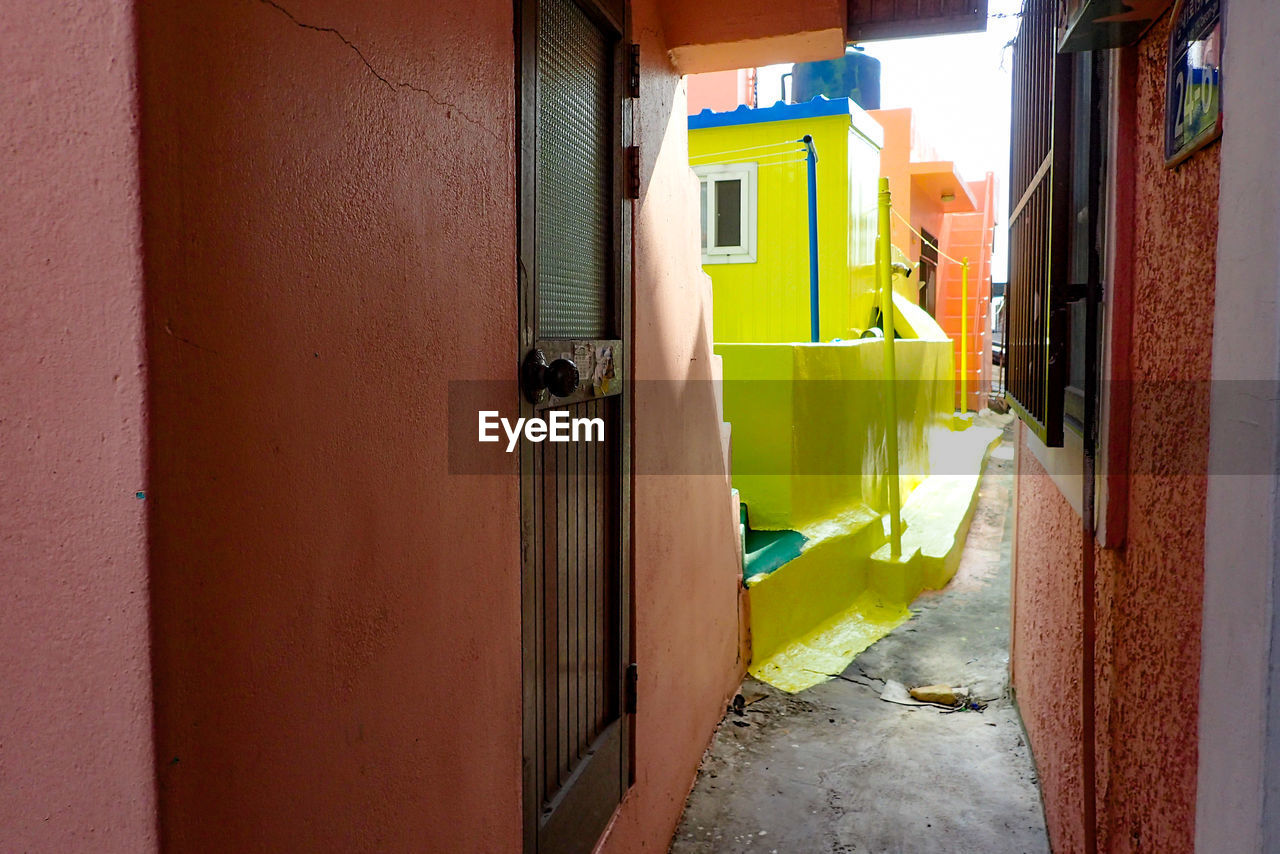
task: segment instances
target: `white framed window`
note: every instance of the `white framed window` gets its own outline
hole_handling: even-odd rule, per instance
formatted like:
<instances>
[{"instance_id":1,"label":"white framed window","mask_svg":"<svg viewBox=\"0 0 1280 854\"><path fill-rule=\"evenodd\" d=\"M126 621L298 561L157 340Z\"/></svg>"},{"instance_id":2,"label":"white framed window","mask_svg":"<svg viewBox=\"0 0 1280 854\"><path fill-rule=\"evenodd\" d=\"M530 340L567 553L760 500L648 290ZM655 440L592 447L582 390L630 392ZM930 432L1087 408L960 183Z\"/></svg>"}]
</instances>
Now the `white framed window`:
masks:
<instances>
[{"instance_id":1,"label":"white framed window","mask_svg":"<svg viewBox=\"0 0 1280 854\"><path fill-rule=\"evenodd\" d=\"M701 240L702 260L703 264L738 263L756 263L757 163L735 163L693 167L700 183Z\"/></svg>"}]
</instances>

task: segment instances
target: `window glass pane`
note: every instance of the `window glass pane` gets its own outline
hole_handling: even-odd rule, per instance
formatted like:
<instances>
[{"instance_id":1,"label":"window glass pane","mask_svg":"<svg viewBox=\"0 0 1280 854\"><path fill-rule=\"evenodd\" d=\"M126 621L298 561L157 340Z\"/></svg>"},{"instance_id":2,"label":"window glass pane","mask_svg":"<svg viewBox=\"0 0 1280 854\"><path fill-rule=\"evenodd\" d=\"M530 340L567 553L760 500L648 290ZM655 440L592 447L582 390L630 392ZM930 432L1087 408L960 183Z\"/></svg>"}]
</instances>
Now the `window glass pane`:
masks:
<instances>
[{"instance_id":1,"label":"window glass pane","mask_svg":"<svg viewBox=\"0 0 1280 854\"><path fill-rule=\"evenodd\" d=\"M1085 300L1081 299L1068 303L1068 324L1069 354L1068 385L1083 392L1085 384L1086 372L1085 358L1087 305Z\"/></svg>"},{"instance_id":2,"label":"window glass pane","mask_svg":"<svg viewBox=\"0 0 1280 854\"><path fill-rule=\"evenodd\" d=\"M708 241L708 233L707 229L708 221L708 183L705 179L700 181L700 218L701 246L704 251L707 247Z\"/></svg>"},{"instance_id":3,"label":"window glass pane","mask_svg":"<svg viewBox=\"0 0 1280 854\"><path fill-rule=\"evenodd\" d=\"M715 181L715 246L720 247L734 247L742 245L742 224L741 219L742 181L739 179Z\"/></svg>"},{"instance_id":4,"label":"window glass pane","mask_svg":"<svg viewBox=\"0 0 1280 854\"><path fill-rule=\"evenodd\" d=\"M1088 279L1089 254L1093 224L1090 220L1089 201L1090 179L1090 133L1096 107L1090 99L1090 85L1092 74L1091 53L1075 54L1071 136L1072 166L1070 198L1072 219L1070 229L1069 282L1084 285Z\"/></svg>"},{"instance_id":5,"label":"window glass pane","mask_svg":"<svg viewBox=\"0 0 1280 854\"><path fill-rule=\"evenodd\" d=\"M536 335L543 338L609 338L614 251L612 179L613 173L613 49L609 38L573 0L545 0L539 4L537 71L538 100L537 111L537 313Z\"/></svg>"}]
</instances>

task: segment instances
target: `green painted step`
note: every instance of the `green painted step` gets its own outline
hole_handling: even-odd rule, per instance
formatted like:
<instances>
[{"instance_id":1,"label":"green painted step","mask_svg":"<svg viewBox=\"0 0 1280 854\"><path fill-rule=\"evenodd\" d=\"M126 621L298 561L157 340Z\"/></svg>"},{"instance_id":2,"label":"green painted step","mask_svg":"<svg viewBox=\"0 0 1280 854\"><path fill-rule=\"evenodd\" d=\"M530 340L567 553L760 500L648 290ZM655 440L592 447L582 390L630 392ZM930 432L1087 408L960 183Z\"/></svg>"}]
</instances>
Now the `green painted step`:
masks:
<instances>
[{"instance_id":1,"label":"green painted step","mask_svg":"<svg viewBox=\"0 0 1280 854\"><path fill-rule=\"evenodd\" d=\"M799 556L808 538L799 532L792 530L753 530L750 525L748 508L744 502L740 507L740 523L745 530L744 544L743 577L747 579L769 574Z\"/></svg>"}]
</instances>

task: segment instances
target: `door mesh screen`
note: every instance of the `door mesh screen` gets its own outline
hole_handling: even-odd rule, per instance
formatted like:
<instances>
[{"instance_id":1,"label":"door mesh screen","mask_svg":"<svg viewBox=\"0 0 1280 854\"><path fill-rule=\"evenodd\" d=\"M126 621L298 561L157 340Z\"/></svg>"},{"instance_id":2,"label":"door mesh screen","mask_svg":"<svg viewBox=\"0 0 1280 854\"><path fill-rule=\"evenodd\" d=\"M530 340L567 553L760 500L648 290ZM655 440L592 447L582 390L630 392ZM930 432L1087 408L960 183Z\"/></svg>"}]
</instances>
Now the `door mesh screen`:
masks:
<instances>
[{"instance_id":1,"label":"door mesh screen","mask_svg":"<svg viewBox=\"0 0 1280 854\"><path fill-rule=\"evenodd\" d=\"M550 0L541 4L539 19L538 65L537 246L537 335L541 338L608 338L608 295L611 282L612 190L612 93L611 48L601 30L570 0Z\"/></svg>"}]
</instances>

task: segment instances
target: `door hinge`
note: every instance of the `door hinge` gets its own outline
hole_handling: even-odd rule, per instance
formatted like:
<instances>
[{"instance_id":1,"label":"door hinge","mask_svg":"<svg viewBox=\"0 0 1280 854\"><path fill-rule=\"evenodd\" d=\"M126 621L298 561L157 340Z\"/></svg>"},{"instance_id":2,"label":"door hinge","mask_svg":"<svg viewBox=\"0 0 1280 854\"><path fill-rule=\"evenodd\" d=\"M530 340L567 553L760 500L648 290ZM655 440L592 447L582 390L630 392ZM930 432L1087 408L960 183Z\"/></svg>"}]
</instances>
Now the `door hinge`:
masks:
<instances>
[{"instance_id":1,"label":"door hinge","mask_svg":"<svg viewBox=\"0 0 1280 854\"><path fill-rule=\"evenodd\" d=\"M633 145L625 148L625 197L629 199L638 199L640 194L640 156L639 147Z\"/></svg>"},{"instance_id":2,"label":"door hinge","mask_svg":"<svg viewBox=\"0 0 1280 854\"><path fill-rule=\"evenodd\" d=\"M628 73L627 96L631 98L640 98L640 46L637 44L630 44L628 52Z\"/></svg>"},{"instance_id":3,"label":"door hinge","mask_svg":"<svg viewBox=\"0 0 1280 854\"><path fill-rule=\"evenodd\" d=\"M626 671L624 690L624 714L635 714L637 707L638 673L638 665L634 662L629 664Z\"/></svg>"}]
</instances>

